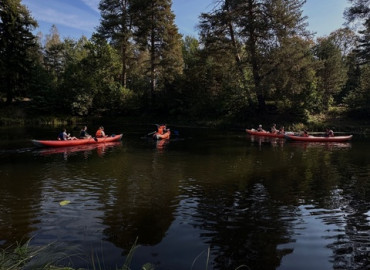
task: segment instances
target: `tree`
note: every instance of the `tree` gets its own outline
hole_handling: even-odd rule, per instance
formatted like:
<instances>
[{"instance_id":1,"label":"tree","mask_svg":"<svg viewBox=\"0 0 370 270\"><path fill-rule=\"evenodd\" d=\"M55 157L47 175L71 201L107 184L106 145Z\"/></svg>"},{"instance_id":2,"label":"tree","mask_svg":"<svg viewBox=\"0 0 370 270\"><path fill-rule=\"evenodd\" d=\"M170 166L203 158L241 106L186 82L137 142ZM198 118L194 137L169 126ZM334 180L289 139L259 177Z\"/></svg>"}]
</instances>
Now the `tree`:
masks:
<instances>
[{"instance_id":1,"label":"tree","mask_svg":"<svg viewBox=\"0 0 370 270\"><path fill-rule=\"evenodd\" d=\"M103 37L109 39L114 47L118 48L121 56L122 67L121 74L121 83L124 88L127 84L127 70L129 62L129 58L130 48L131 44L130 41L132 37L132 25L131 4L131 0L101 0L99 6L100 11L101 9L101 17L102 17L100 26L98 28L98 33Z\"/></svg>"},{"instance_id":2,"label":"tree","mask_svg":"<svg viewBox=\"0 0 370 270\"><path fill-rule=\"evenodd\" d=\"M65 67L65 63L64 46L63 42L60 40L60 36L57 27L53 24L50 30L50 34L46 35L46 38L44 52L44 65L51 75L55 78L56 82L59 80Z\"/></svg>"},{"instance_id":3,"label":"tree","mask_svg":"<svg viewBox=\"0 0 370 270\"><path fill-rule=\"evenodd\" d=\"M278 110L281 112L294 112L297 118L306 118L306 112L311 112L317 108L319 98L317 86L317 78L315 75L316 65L312 51L313 41L297 36L283 39L281 46L277 48L270 54L273 62L279 63L278 68L272 70L271 73L265 81L265 85L270 89L270 99L274 100Z\"/></svg>"},{"instance_id":4,"label":"tree","mask_svg":"<svg viewBox=\"0 0 370 270\"><path fill-rule=\"evenodd\" d=\"M136 28L135 34L135 38L145 51L146 49L150 56L148 68L148 74L150 82L150 93L149 97L151 102L154 102L155 91L163 90L165 86L172 83L177 75L182 73L183 64L181 42L181 37L174 22L175 17L171 9L172 4L171 0L135 0L133 5L134 15L134 24Z\"/></svg>"},{"instance_id":5,"label":"tree","mask_svg":"<svg viewBox=\"0 0 370 270\"><path fill-rule=\"evenodd\" d=\"M77 115L87 115L91 113L98 114L111 110L117 113L121 110L122 101L124 93L124 89L119 82L119 76L121 69L120 57L117 51L103 39L96 35L94 35L91 40L80 39L77 43L65 45L67 49L66 53L68 61L63 76L63 83L60 88L60 99L65 106L63 109L70 113Z\"/></svg>"},{"instance_id":6,"label":"tree","mask_svg":"<svg viewBox=\"0 0 370 270\"><path fill-rule=\"evenodd\" d=\"M317 73L319 78L318 85L318 90L321 95L322 110L328 110L333 101L335 96L339 94L346 81L346 73L347 71L342 56L340 48L336 46L331 38L320 38L317 45L314 47L315 55L318 59L318 64Z\"/></svg>"},{"instance_id":7,"label":"tree","mask_svg":"<svg viewBox=\"0 0 370 270\"><path fill-rule=\"evenodd\" d=\"M353 72L349 73L350 77L347 83L347 89L349 88L348 95L344 98L344 102L349 106L350 110L359 112L358 116L367 117L370 115L370 108L369 104L370 96L370 79L369 75L370 67L370 0L349 0L352 4L345 12L345 16L349 24L351 23L355 23L355 25L361 25L358 29L358 45L351 58L353 67Z\"/></svg>"},{"instance_id":8,"label":"tree","mask_svg":"<svg viewBox=\"0 0 370 270\"><path fill-rule=\"evenodd\" d=\"M266 99L269 95L269 90L266 86L265 82L273 71L279 67L279 62L275 62L270 53L283 44L284 39L298 35L307 35L305 28L306 24L301 9L305 1L301 0L249 0L245 1L237 0L223 0L219 9L214 12L215 16L208 14L203 14L201 26L204 39L211 35L222 43L221 39L229 42L234 50L234 55L240 69L242 63L249 63L243 67L246 68L251 67L252 77L252 89L257 100L260 109L264 111ZM245 59L238 61L240 49L241 47L245 52Z\"/></svg>"},{"instance_id":9,"label":"tree","mask_svg":"<svg viewBox=\"0 0 370 270\"><path fill-rule=\"evenodd\" d=\"M35 60L33 52L37 51L37 38L32 34L32 30L37 26L37 22L31 17L29 12L25 6L20 4L20 0L2 0L0 3L0 85L0 91L6 94L6 101L9 105L13 100L13 98L25 91L28 86L28 80L33 63Z\"/></svg>"},{"instance_id":10,"label":"tree","mask_svg":"<svg viewBox=\"0 0 370 270\"><path fill-rule=\"evenodd\" d=\"M359 36L359 43L358 48L359 56L363 63L370 63L370 0L349 0L353 5L347 9L344 14L346 18L349 23L355 22L359 22L363 26L358 30Z\"/></svg>"}]
</instances>

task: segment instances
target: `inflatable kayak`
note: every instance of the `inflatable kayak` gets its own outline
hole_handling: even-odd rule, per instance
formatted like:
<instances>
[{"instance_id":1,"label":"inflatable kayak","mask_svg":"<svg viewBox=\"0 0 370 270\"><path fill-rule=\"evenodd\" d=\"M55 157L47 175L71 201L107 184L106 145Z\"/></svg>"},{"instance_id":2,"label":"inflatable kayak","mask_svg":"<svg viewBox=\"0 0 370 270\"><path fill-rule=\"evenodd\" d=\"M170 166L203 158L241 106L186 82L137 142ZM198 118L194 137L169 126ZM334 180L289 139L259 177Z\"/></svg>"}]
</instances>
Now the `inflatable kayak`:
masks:
<instances>
[{"instance_id":1,"label":"inflatable kayak","mask_svg":"<svg viewBox=\"0 0 370 270\"><path fill-rule=\"evenodd\" d=\"M75 146L89 144L95 144L102 143L113 142L121 140L122 136L122 134L118 135L114 135L101 138L90 138L86 139L68 140L32 140L33 144L39 147L58 147Z\"/></svg>"},{"instance_id":2,"label":"inflatable kayak","mask_svg":"<svg viewBox=\"0 0 370 270\"><path fill-rule=\"evenodd\" d=\"M106 149L122 145L122 141L118 141L116 142L111 142L92 144L86 144L73 146L57 147L44 147L36 150L35 153L39 154L40 155L46 155L59 154L61 153L66 154L70 154L78 152L87 151L91 151L96 149L99 154L99 151L103 151Z\"/></svg>"},{"instance_id":3,"label":"inflatable kayak","mask_svg":"<svg viewBox=\"0 0 370 270\"><path fill-rule=\"evenodd\" d=\"M246 129L246 132L251 135L267 137L281 138L285 138L285 135L283 134L273 133L254 130Z\"/></svg>"},{"instance_id":4,"label":"inflatable kayak","mask_svg":"<svg viewBox=\"0 0 370 270\"><path fill-rule=\"evenodd\" d=\"M308 137L289 135L285 135L286 138L290 140L296 141L311 142L345 142L351 140L352 136L353 135L343 136L326 137L308 136Z\"/></svg>"}]
</instances>

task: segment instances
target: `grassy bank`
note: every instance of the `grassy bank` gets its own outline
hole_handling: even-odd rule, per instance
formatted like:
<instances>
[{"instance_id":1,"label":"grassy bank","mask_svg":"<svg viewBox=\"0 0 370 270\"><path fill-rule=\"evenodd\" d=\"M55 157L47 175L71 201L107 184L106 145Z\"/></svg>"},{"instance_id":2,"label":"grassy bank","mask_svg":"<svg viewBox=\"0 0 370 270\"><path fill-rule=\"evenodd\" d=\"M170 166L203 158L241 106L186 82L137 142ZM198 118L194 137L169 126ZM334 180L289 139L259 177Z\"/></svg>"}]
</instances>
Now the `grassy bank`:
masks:
<instances>
[{"instance_id":1,"label":"grassy bank","mask_svg":"<svg viewBox=\"0 0 370 270\"><path fill-rule=\"evenodd\" d=\"M30 240L23 244L17 243L9 248L0 250L0 270L23 270L27 269L50 270L105 270L104 261L100 261L99 258L93 256L88 259L79 257L81 260L88 261L90 266L89 268L76 268L71 265L63 265L62 261L66 262L68 259L64 252L58 251L54 248L56 244L52 244L42 247L35 248L30 245ZM132 270L131 265L134 259L134 254L139 246L136 239L128 253L125 257L125 260L121 267L116 266L115 270ZM146 263L140 267L140 270L155 270L155 266L150 263ZM210 254L210 248L208 248L206 256L206 261L204 269L208 269ZM251 269L245 265L241 265L234 270ZM194 259L193 264L197 261L200 255Z\"/></svg>"},{"instance_id":2,"label":"grassy bank","mask_svg":"<svg viewBox=\"0 0 370 270\"><path fill-rule=\"evenodd\" d=\"M70 265L65 266L64 264L69 261L65 252L58 250L56 243L41 247L34 247L30 245L30 240L23 244L17 243L5 249L0 249L0 270L19 270L28 269L49 270L78 270ZM136 240L129 251L123 264L121 267L116 267L116 269L128 270L131 269L131 265L135 251L139 247ZM97 270L95 269L104 270L104 263L92 255L91 259L78 257L82 260L86 261L91 267L85 270ZM154 266L150 263L146 263L139 269L144 270L154 270ZM82 270L84 269L79 268L77 269Z\"/></svg>"},{"instance_id":3,"label":"grassy bank","mask_svg":"<svg viewBox=\"0 0 370 270\"><path fill-rule=\"evenodd\" d=\"M336 132L346 132L366 134L370 134L370 119L359 117L350 117L345 108L336 107L329 110L326 114L310 115L306 116L304 120L300 119L293 114L280 114L273 112L268 112L261 114L244 116L242 120L226 116L221 118L213 119L206 119L200 118L194 119L166 116L155 116L151 115L145 116L129 116L101 117L95 116L85 117L81 117L66 115L40 115L28 113L25 107L20 105L13 105L0 108L0 126L6 127L15 126L41 126L45 125L52 126L72 126L81 125L81 123L103 123L112 125L119 124L135 124L140 123L144 124L153 123L166 123L172 126L216 128L225 129L243 130L246 128L255 128L261 123L267 130L274 122L279 126L284 125L286 130L298 131L305 129L316 132L324 131L328 127L332 129Z\"/></svg>"}]
</instances>

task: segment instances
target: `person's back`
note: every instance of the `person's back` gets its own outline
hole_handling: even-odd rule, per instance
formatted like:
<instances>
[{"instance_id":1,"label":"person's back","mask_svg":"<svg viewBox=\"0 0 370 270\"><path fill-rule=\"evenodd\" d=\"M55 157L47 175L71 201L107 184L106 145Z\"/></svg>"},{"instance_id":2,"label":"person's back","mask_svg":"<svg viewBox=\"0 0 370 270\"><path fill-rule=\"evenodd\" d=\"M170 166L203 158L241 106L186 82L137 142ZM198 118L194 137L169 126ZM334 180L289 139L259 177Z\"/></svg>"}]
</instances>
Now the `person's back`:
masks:
<instances>
[{"instance_id":1,"label":"person's back","mask_svg":"<svg viewBox=\"0 0 370 270\"><path fill-rule=\"evenodd\" d=\"M97 134L95 134L97 138L103 137L102 136L102 130L103 129L99 128L96 133Z\"/></svg>"},{"instance_id":2,"label":"person's back","mask_svg":"<svg viewBox=\"0 0 370 270\"><path fill-rule=\"evenodd\" d=\"M262 127L262 125L259 125L259 127L257 129L258 132L265 132L265 131Z\"/></svg>"},{"instance_id":3,"label":"person's back","mask_svg":"<svg viewBox=\"0 0 370 270\"><path fill-rule=\"evenodd\" d=\"M91 137L87 132L87 128L86 126L82 129L81 129L80 133L80 137L81 139L86 138L91 138Z\"/></svg>"},{"instance_id":4,"label":"person's back","mask_svg":"<svg viewBox=\"0 0 370 270\"><path fill-rule=\"evenodd\" d=\"M97 138L105 137L105 134L104 129L105 128L101 127L97 130L96 135Z\"/></svg>"},{"instance_id":5,"label":"person's back","mask_svg":"<svg viewBox=\"0 0 370 270\"><path fill-rule=\"evenodd\" d=\"M334 133L333 130L327 129L326 132L325 136L328 137L334 137Z\"/></svg>"},{"instance_id":6,"label":"person's back","mask_svg":"<svg viewBox=\"0 0 370 270\"><path fill-rule=\"evenodd\" d=\"M80 138L85 138L86 136L86 132L83 128L80 132Z\"/></svg>"},{"instance_id":7,"label":"person's back","mask_svg":"<svg viewBox=\"0 0 370 270\"><path fill-rule=\"evenodd\" d=\"M271 133L275 134L276 132L277 134L276 124L272 124L274 125L271 127Z\"/></svg>"},{"instance_id":8,"label":"person's back","mask_svg":"<svg viewBox=\"0 0 370 270\"><path fill-rule=\"evenodd\" d=\"M57 137L58 140L65 140L64 137L64 131L63 131L59 133Z\"/></svg>"}]
</instances>

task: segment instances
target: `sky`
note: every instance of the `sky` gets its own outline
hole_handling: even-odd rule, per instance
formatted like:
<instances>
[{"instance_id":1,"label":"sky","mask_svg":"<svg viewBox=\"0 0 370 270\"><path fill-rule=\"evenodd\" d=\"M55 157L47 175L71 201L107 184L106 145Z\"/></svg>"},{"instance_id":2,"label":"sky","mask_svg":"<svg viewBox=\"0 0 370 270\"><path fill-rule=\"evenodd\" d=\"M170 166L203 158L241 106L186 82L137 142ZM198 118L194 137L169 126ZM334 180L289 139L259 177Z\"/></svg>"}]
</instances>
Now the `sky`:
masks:
<instances>
[{"instance_id":1,"label":"sky","mask_svg":"<svg viewBox=\"0 0 370 270\"><path fill-rule=\"evenodd\" d=\"M38 22L39 26L34 33L42 32L44 36L50 33L51 26L55 24L61 37L77 39L84 35L89 38L96 29L100 22L100 14L98 8L99 0L22 0L22 4L27 6L33 18ZM333 31L342 27L344 22L343 13L345 9L349 5L347 0L307 0L303 8L303 15L307 16L309 25L307 30L316 33L316 37L327 36ZM210 11L213 7L212 3L216 0L172 0L173 4L172 9L176 17L175 22L181 34L197 37L198 33L196 27L198 23L198 18L201 13Z\"/></svg>"}]
</instances>

